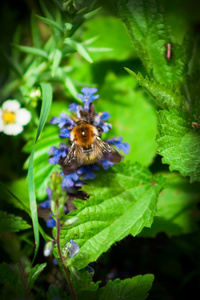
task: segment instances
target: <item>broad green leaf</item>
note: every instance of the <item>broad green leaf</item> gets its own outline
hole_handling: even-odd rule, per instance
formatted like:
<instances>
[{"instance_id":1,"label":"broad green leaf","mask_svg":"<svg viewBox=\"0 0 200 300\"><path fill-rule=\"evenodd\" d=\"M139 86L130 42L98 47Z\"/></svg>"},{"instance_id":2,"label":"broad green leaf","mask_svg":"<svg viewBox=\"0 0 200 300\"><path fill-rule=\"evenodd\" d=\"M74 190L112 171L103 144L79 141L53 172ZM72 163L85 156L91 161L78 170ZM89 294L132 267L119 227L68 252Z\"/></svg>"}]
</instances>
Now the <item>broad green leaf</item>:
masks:
<instances>
[{"instance_id":1,"label":"broad green leaf","mask_svg":"<svg viewBox=\"0 0 200 300\"><path fill-rule=\"evenodd\" d=\"M67 216L78 216L78 222L71 228L63 228L61 232L61 241L63 246L71 239L75 240L80 245L80 251L72 260L72 264L78 269L82 269L92 261L95 261L102 253L107 251L113 244L130 234L134 236L140 233L143 228L151 226L153 219L156 214L157 206L157 198L162 188L163 184L161 177L157 178L151 175L148 170L130 162L123 162L109 170L98 172L97 179L88 183L87 192L92 195L87 202L80 200L73 201L78 210L72 212Z\"/></svg>"},{"instance_id":2,"label":"broad green leaf","mask_svg":"<svg viewBox=\"0 0 200 300\"><path fill-rule=\"evenodd\" d=\"M108 300L113 299L117 300L117 299L121 300L122 299L131 300L135 299L139 300L143 300L147 298L149 294L149 290L151 289L154 278L155 277L151 274L146 274L148 275L139 275L132 278L127 279L123 280L117 279L113 281L109 281L105 286L94 292L84 292L80 294L80 299L97 300Z\"/></svg>"},{"instance_id":3,"label":"broad green leaf","mask_svg":"<svg viewBox=\"0 0 200 300\"><path fill-rule=\"evenodd\" d=\"M35 241L35 246L36 246L34 255L34 259L37 253L39 245L39 230L38 221L37 208L35 190L34 178L33 165L34 153L35 149L35 145L34 146L30 156L28 171L28 177L29 197L31 214L32 218L34 235ZM35 144L36 144L37 141L41 132L42 131L48 116L50 110L52 99L52 90L50 84L46 83L42 83L41 85L42 95L42 104L40 118L37 132L35 140Z\"/></svg>"},{"instance_id":4,"label":"broad green leaf","mask_svg":"<svg viewBox=\"0 0 200 300\"><path fill-rule=\"evenodd\" d=\"M77 42L69 38L68 38L66 39L65 39L64 43L69 45L73 47L84 59L91 63L93 62L93 61L85 47L80 43Z\"/></svg>"},{"instance_id":5,"label":"broad green leaf","mask_svg":"<svg viewBox=\"0 0 200 300\"><path fill-rule=\"evenodd\" d=\"M192 53L192 41L188 34L181 45L175 42L171 36L169 28L166 23L162 8L158 0L129 0L125 1L121 0L116 0L113 2L117 5L117 10L129 33L134 46L149 75L154 77L159 82L163 84L169 84L174 85L182 80L181 75L185 76L187 73L188 63ZM173 58L167 59L166 56L166 50L167 44L170 44L173 52Z\"/></svg>"},{"instance_id":6,"label":"broad green leaf","mask_svg":"<svg viewBox=\"0 0 200 300\"><path fill-rule=\"evenodd\" d=\"M128 76L117 76L110 72L105 78L105 82L102 88L99 92L101 96L100 100L96 100L94 103L96 111L107 111L113 116L107 121L112 124L112 130L106 134L103 135L103 139L111 138L114 136L119 136L123 137L123 142L128 142L130 145L130 153L125 155L125 160L128 159L134 162L138 162L143 165L149 165L152 161L156 151L156 145L155 141L156 133L156 112L152 105L148 103L147 98L141 90L136 88L137 82Z\"/></svg>"},{"instance_id":7,"label":"broad green leaf","mask_svg":"<svg viewBox=\"0 0 200 300\"><path fill-rule=\"evenodd\" d=\"M17 45L13 44L13 48L14 47L20 51L24 52L31 55L40 57L46 60L48 60L48 56L47 52L41 49L36 48L27 46Z\"/></svg>"},{"instance_id":8,"label":"broad green leaf","mask_svg":"<svg viewBox=\"0 0 200 300\"><path fill-rule=\"evenodd\" d=\"M176 107L178 108L185 103L185 98L181 95L179 87L174 87L170 85L166 85L158 83L157 81L152 78L151 77L151 81L147 76L144 78L141 73L135 74L134 72L127 68L125 68L126 71L137 80L138 84L151 96L156 104L160 107L164 109L172 107Z\"/></svg>"},{"instance_id":9,"label":"broad green leaf","mask_svg":"<svg viewBox=\"0 0 200 300\"><path fill-rule=\"evenodd\" d=\"M158 201L158 216L155 217L151 228L145 228L140 235L144 237L155 237L157 233L164 232L170 236L185 234L193 232L198 230L199 214L198 204L199 200L199 184L196 183L194 184L189 183L186 179L173 173L166 178L169 186L162 191L159 196Z\"/></svg>"},{"instance_id":10,"label":"broad green leaf","mask_svg":"<svg viewBox=\"0 0 200 300\"><path fill-rule=\"evenodd\" d=\"M158 146L158 154L163 155L162 162L168 164L171 171L175 170L180 172L184 176L189 176L191 182L196 181L200 181L200 137L198 129L193 128L192 125L193 120L190 115L182 110L177 111L174 109L170 111L158 111L158 134L156 139Z\"/></svg>"},{"instance_id":11,"label":"broad green leaf","mask_svg":"<svg viewBox=\"0 0 200 300\"><path fill-rule=\"evenodd\" d=\"M16 215L7 214L6 212L0 211L0 235L4 233L6 231L16 232L18 231L27 229L31 227L27 222L20 217L14 216Z\"/></svg>"}]
</instances>

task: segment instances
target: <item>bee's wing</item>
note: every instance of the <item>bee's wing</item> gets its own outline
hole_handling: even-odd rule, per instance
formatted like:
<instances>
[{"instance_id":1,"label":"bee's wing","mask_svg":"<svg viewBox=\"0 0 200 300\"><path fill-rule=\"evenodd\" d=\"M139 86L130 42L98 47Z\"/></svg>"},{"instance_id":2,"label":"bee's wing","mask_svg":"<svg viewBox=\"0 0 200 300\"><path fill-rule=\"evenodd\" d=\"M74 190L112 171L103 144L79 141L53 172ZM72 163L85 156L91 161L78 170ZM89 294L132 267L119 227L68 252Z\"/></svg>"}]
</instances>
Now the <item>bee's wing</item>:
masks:
<instances>
[{"instance_id":1,"label":"bee's wing","mask_svg":"<svg viewBox=\"0 0 200 300\"><path fill-rule=\"evenodd\" d=\"M104 159L110 162L117 163L121 161L122 161L123 157L119 154L117 150L116 150L111 146L107 143L102 140L98 137L96 137L96 147L101 151L102 155L101 159Z\"/></svg>"},{"instance_id":2,"label":"bee's wing","mask_svg":"<svg viewBox=\"0 0 200 300\"><path fill-rule=\"evenodd\" d=\"M69 175L77 170L77 168L81 166L83 163L83 158L82 160L83 153L83 149L76 144L74 142L70 148L68 152L67 156L64 161L63 164L63 172L65 175Z\"/></svg>"}]
</instances>

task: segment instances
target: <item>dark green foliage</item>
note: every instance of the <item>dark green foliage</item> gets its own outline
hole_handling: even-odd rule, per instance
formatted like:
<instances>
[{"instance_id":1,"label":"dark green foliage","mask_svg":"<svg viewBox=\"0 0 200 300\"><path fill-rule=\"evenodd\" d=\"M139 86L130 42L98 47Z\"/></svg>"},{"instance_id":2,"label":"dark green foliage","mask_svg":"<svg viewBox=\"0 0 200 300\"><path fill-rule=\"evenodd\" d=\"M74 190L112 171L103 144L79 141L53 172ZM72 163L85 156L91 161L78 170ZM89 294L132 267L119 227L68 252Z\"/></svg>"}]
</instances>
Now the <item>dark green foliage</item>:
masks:
<instances>
[{"instance_id":1,"label":"dark green foliage","mask_svg":"<svg viewBox=\"0 0 200 300\"><path fill-rule=\"evenodd\" d=\"M42 0L30 2L30 10L24 7L26 13L25 26L16 28L12 41L8 39L6 48L1 50L3 61L6 66L1 78L0 100L16 99L32 113L32 120L20 136L6 136L2 133L0 147L0 174L2 178L0 212L0 237L3 262L0 266L0 286L2 299L89 299L139 299L180 299L189 298L199 282L200 267L199 262L199 237L200 125L200 87L199 34L197 28L199 17L191 21L186 3L179 1L180 10L173 10L174 1L142 0L116 0L106 3L99 1L80 1ZM74 102L81 104L76 95L83 86L97 87L100 98L94 102L96 112L106 111L112 115L109 121L113 127L111 132L103 134L103 139L120 136L130 144L130 152L119 164L108 170L95 171L96 179L86 181L82 189L90 196L86 201L79 199L72 200L76 209L64 215L70 201L63 195L62 207L58 205L61 198L54 199L53 215L49 215L50 209L42 209L37 205L47 199L47 192L52 172L61 173L61 166L48 164L50 147L69 142L60 138L58 127L49 124L51 118L63 112L72 115L67 106ZM69 258L68 247L72 240L81 248L73 258ZM181 16L182 28L175 29L174 24L182 7L187 11ZM52 251L52 257L43 257L43 251L46 241ZM57 221L57 226L52 230L44 224L51 217ZM4 14L9 19L14 8L13 3ZM70 294L70 281L77 296ZM32 218L33 230L27 219L27 214ZM52 264L53 255L57 259L58 266ZM122 249L119 255L115 257L118 247ZM110 262L114 259L114 267Z\"/></svg>"}]
</instances>

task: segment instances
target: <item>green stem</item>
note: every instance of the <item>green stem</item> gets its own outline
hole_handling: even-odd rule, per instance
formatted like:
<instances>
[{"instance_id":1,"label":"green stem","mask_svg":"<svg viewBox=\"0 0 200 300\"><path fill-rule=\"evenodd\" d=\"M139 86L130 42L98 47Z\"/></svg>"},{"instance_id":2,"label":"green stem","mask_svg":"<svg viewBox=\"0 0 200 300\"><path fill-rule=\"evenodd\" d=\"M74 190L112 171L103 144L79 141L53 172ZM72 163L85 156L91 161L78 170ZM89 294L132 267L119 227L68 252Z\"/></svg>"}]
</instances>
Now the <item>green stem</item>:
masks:
<instances>
[{"instance_id":1,"label":"green stem","mask_svg":"<svg viewBox=\"0 0 200 300\"><path fill-rule=\"evenodd\" d=\"M60 243L60 220L61 219L57 218L57 244L58 252L60 260L61 263L66 276L67 281L69 286L71 296L73 300L77 300L77 298L71 281L69 272L65 265L61 252Z\"/></svg>"}]
</instances>

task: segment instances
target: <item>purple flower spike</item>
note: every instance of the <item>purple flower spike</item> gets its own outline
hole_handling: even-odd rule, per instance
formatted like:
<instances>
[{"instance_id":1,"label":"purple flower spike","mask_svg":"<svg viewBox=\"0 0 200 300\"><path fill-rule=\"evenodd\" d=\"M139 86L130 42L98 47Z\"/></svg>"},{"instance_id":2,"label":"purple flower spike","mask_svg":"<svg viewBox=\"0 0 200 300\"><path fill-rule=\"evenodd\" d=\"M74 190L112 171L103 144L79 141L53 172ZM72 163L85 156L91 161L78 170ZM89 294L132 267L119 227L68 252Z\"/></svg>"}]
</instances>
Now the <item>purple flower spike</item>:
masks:
<instances>
[{"instance_id":1,"label":"purple flower spike","mask_svg":"<svg viewBox=\"0 0 200 300\"><path fill-rule=\"evenodd\" d=\"M85 87L81 89L81 92L84 94L77 94L76 96L80 99L81 99L84 104L84 110L88 111L89 112L90 103L96 99L99 98L99 95L92 95L97 92L97 89L95 88L91 88Z\"/></svg>"},{"instance_id":2,"label":"purple flower spike","mask_svg":"<svg viewBox=\"0 0 200 300\"><path fill-rule=\"evenodd\" d=\"M106 170L113 166L115 164L106 160L104 160L102 164L102 167Z\"/></svg>"},{"instance_id":3,"label":"purple flower spike","mask_svg":"<svg viewBox=\"0 0 200 300\"><path fill-rule=\"evenodd\" d=\"M96 178L96 174L92 172L94 171L92 170L99 170L99 167L95 165L87 165L89 166L85 166L81 167L78 171L77 169L77 173L83 176L83 178L82 176L83 180L93 179Z\"/></svg>"},{"instance_id":4,"label":"purple flower spike","mask_svg":"<svg viewBox=\"0 0 200 300\"><path fill-rule=\"evenodd\" d=\"M59 135L59 137L64 138L69 138L70 136L70 132L72 131L66 128L62 128L64 129L61 129L60 133L61 132Z\"/></svg>"},{"instance_id":5,"label":"purple flower spike","mask_svg":"<svg viewBox=\"0 0 200 300\"><path fill-rule=\"evenodd\" d=\"M48 154L50 155L54 155L50 158L49 159L49 163L52 164L57 164L62 156L63 158L67 156L68 150L68 146L62 143L61 143L59 147L59 148L52 146L49 151Z\"/></svg>"},{"instance_id":6,"label":"purple flower spike","mask_svg":"<svg viewBox=\"0 0 200 300\"><path fill-rule=\"evenodd\" d=\"M73 104L70 104L68 108L70 111L74 111L76 113L78 118L82 117L80 115L80 110L82 109L82 105L81 107L80 105L76 103L71 103Z\"/></svg>"},{"instance_id":7,"label":"purple flower spike","mask_svg":"<svg viewBox=\"0 0 200 300\"><path fill-rule=\"evenodd\" d=\"M59 128L61 128L65 126L65 125L69 127L73 127L74 125L74 121L68 116L64 113L61 113L60 115L60 119L59 117L53 117L50 122L50 124L54 124L52 125L58 124Z\"/></svg>"},{"instance_id":8,"label":"purple flower spike","mask_svg":"<svg viewBox=\"0 0 200 300\"><path fill-rule=\"evenodd\" d=\"M64 189L69 188L75 185L75 182L79 180L79 177L75 172L69 175L65 175L62 182L62 188ZM63 175L63 172L60 174Z\"/></svg>"},{"instance_id":9,"label":"purple flower spike","mask_svg":"<svg viewBox=\"0 0 200 300\"><path fill-rule=\"evenodd\" d=\"M104 124L99 126L102 128L103 132L105 132L105 133L109 131L111 128L112 130L112 125L108 123L104 123Z\"/></svg>"},{"instance_id":10,"label":"purple flower spike","mask_svg":"<svg viewBox=\"0 0 200 300\"><path fill-rule=\"evenodd\" d=\"M39 204L41 208L46 209L46 208L50 208L50 200L47 200Z\"/></svg>"},{"instance_id":11,"label":"purple flower spike","mask_svg":"<svg viewBox=\"0 0 200 300\"><path fill-rule=\"evenodd\" d=\"M114 137L114 138L106 140L107 143L113 145L115 145L117 149L117 150L121 150L126 154L128 154L130 149L130 145L126 142L122 143L121 140L122 142L122 137Z\"/></svg>"},{"instance_id":12,"label":"purple flower spike","mask_svg":"<svg viewBox=\"0 0 200 300\"><path fill-rule=\"evenodd\" d=\"M47 227L52 228L56 226L56 221L53 219L51 214L49 214L50 218L50 220L49 218L46 222Z\"/></svg>"}]
</instances>

